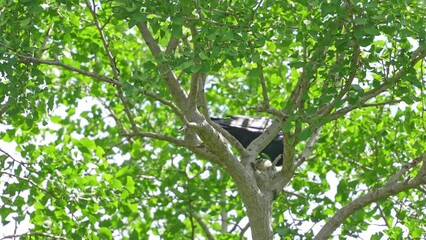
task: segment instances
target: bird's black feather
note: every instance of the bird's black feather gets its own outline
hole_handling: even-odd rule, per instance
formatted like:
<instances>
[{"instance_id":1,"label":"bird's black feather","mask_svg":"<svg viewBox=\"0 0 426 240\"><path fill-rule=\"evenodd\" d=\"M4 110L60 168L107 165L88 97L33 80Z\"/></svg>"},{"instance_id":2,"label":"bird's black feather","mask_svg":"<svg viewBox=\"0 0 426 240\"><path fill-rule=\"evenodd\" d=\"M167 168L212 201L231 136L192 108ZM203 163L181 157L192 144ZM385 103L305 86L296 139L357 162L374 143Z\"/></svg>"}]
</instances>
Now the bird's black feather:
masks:
<instances>
[{"instance_id":1,"label":"bird's black feather","mask_svg":"<svg viewBox=\"0 0 426 240\"><path fill-rule=\"evenodd\" d=\"M267 118L261 117L252 117L235 115L228 118L211 118L211 120L219 125L227 131L233 136L246 148L252 141L258 137L272 124L273 120ZM283 154L283 144L282 142L283 138L282 133L280 133L260 152L265 154L273 161L281 154ZM282 165L282 158L275 164L278 166Z\"/></svg>"}]
</instances>

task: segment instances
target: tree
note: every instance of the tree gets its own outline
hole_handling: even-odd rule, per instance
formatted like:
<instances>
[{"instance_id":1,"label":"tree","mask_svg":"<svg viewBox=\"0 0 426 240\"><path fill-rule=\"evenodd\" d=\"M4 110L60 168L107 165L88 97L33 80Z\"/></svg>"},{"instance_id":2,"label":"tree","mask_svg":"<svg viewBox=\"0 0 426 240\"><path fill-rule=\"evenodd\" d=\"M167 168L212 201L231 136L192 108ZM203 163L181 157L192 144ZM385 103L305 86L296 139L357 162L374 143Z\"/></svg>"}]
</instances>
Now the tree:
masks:
<instances>
[{"instance_id":1,"label":"tree","mask_svg":"<svg viewBox=\"0 0 426 240\"><path fill-rule=\"evenodd\" d=\"M223 1L184 0L176 1L128 0L108 1L8 1L1 1L0 28L0 120L4 127L0 134L2 141L15 142L23 161L10 154L11 150L1 148L1 174L8 179L1 191L1 218L4 226L12 215L17 223L29 215L33 228L23 236L78 239L105 239L112 238L147 239L156 235L166 239L196 238L219 239L239 239L250 229L253 239L272 239L274 235L285 239L302 238L326 239L334 234L356 237L375 221L384 224L385 230L374 234L373 239L407 237L416 238L425 234L426 153L425 80L426 35L425 4L420 1L275 1L271 0ZM228 133L210 120L210 116L223 116L228 114L238 114L269 117L275 121L262 135L245 148ZM283 134L284 159L282 168L259 166L258 154L281 130ZM339 179L335 196L325 195L332 184L325 178L330 174Z\"/></svg>"}]
</instances>

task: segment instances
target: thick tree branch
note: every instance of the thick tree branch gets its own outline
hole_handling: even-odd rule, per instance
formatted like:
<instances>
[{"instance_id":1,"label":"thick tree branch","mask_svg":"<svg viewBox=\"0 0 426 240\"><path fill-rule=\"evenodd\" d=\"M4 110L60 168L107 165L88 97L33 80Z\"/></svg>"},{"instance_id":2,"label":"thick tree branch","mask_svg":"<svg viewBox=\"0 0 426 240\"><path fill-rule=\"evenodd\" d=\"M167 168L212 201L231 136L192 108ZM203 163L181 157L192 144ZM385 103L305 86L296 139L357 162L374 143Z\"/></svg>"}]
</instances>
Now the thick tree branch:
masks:
<instances>
[{"instance_id":1,"label":"thick tree branch","mask_svg":"<svg viewBox=\"0 0 426 240\"><path fill-rule=\"evenodd\" d=\"M372 203L386 198L397 194L404 191L414 188L426 183L426 151L423 154L416 158L408 164L399 171L394 174L386 184L386 185L378 189L371 191L364 195L356 199L337 211L336 212L333 217L330 218L314 239L328 239L335 230L351 215L356 211ZM415 178L411 180L395 182L399 177L408 170L419 164L422 161L422 166Z\"/></svg>"},{"instance_id":2,"label":"thick tree branch","mask_svg":"<svg viewBox=\"0 0 426 240\"><path fill-rule=\"evenodd\" d=\"M191 81L189 95L188 94L187 108L195 110L197 107L197 102L200 91L199 91L201 87L200 84L201 72L196 72L191 75Z\"/></svg>"},{"instance_id":3,"label":"thick tree branch","mask_svg":"<svg viewBox=\"0 0 426 240\"><path fill-rule=\"evenodd\" d=\"M161 55L163 54L158 44L153 37L146 24L141 22L136 24L146 43L151 52L155 58L159 66L166 83L171 94L177 105L181 110L186 109L187 105L187 95L180 85L174 73L170 67L166 64L164 62Z\"/></svg>"},{"instance_id":4,"label":"thick tree branch","mask_svg":"<svg viewBox=\"0 0 426 240\"><path fill-rule=\"evenodd\" d=\"M225 130L217 124L212 121L211 120L210 118L206 118L206 121L217 131L231 144L231 146L235 147L237 150L243 157L248 156L249 152L248 154L246 147L245 149L242 144L233 136L227 131Z\"/></svg>"},{"instance_id":5,"label":"thick tree branch","mask_svg":"<svg viewBox=\"0 0 426 240\"><path fill-rule=\"evenodd\" d=\"M274 139L281 130L283 119L281 119L277 118L272 124L272 125L267 128L260 136L250 143L248 147L247 148L248 153L252 156L256 156Z\"/></svg>"}]
</instances>

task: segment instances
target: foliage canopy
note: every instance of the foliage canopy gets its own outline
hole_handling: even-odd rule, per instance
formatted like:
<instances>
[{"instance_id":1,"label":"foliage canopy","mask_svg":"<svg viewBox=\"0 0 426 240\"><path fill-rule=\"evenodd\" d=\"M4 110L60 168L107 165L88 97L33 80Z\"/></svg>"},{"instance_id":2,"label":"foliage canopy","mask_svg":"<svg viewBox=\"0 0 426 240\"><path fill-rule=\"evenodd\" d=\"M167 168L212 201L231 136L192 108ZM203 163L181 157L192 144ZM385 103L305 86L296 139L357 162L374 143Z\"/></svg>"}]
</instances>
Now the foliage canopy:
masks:
<instances>
[{"instance_id":1,"label":"foliage canopy","mask_svg":"<svg viewBox=\"0 0 426 240\"><path fill-rule=\"evenodd\" d=\"M5 226L12 218L19 223L29 216L33 227L25 236L73 239L145 239L156 236L166 239L198 238L217 239L238 239L250 229L254 239L271 239L274 235L284 239L305 238L327 239L332 233L356 237L376 221L384 224L384 231L375 233L371 239L411 237L416 238L425 235L426 127L425 59L426 55L426 9L424 1L334 1L290 1L274 0L216 1L194 0L164 1L151 0L83 1L16 1L2 0L0 4L0 135L1 141L16 143L16 149L6 149L0 145L1 186L0 191L0 218ZM276 120L269 130L246 149L210 121L209 116L223 116L228 114L267 116ZM281 130L284 134L285 161L282 169L261 169L254 167L258 153ZM334 195L328 192L338 185Z\"/></svg>"}]
</instances>

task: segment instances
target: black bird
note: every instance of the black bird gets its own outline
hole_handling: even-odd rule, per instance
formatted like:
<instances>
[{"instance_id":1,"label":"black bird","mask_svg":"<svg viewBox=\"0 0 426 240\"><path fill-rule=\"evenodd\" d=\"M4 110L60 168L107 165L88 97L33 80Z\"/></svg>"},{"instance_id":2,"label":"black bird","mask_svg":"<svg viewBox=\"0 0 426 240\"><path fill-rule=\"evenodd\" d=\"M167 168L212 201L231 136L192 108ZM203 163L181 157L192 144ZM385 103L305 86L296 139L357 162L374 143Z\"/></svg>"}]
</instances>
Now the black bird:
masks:
<instances>
[{"instance_id":1,"label":"black bird","mask_svg":"<svg viewBox=\"0 0 426 240\"><path fill-rule=\"evenodd\" d=\"M261 117L251 117L245 116L235 115L228 118L211 118L211 120L219 125L223 128L233 136L246 148L252 141L258 137L272 124L273 120L267 118ZM281 132L272 141L272 142L265 147L261 152L267 155L272 162L281 154L283 154L283 136ZM281 156L276 165L281 166L283 161Z\"/></svg>"}]
</instances>

